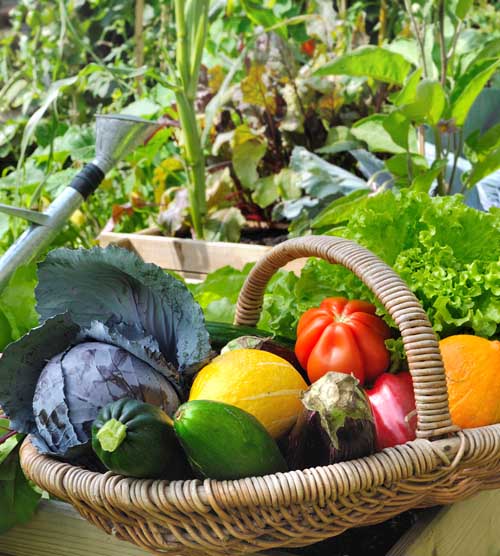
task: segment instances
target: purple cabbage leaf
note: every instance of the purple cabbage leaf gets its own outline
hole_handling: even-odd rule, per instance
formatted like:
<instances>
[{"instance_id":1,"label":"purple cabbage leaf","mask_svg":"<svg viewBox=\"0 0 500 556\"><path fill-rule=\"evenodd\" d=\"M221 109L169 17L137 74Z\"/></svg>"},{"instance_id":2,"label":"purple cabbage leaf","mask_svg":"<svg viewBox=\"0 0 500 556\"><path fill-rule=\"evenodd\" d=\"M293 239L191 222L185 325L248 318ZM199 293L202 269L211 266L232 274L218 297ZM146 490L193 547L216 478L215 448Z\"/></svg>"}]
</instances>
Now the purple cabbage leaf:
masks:
<instances>
[{"instance_id":1,"label":"purple cabbage leaf","mask_svg":"<svg viewBox=\"0 0 500 556\"><path fill-rule=\"evenodd\" d=\"M178 393L162 372L166 364L155 340L141 335L136 328L123 326L108 328L101 323L91 322L89 329L82 329L73 322L69 314L62 314L48 319L41 325L7 347L0 362L0 403L11 420L11 425L19 432L31 434L33 442L40 452L73 459L90 453L91 425L101 408L108 403L126 397L137 399L160 407L169 414L173 414L180 403Z\"/></svg>"}]
</instances>

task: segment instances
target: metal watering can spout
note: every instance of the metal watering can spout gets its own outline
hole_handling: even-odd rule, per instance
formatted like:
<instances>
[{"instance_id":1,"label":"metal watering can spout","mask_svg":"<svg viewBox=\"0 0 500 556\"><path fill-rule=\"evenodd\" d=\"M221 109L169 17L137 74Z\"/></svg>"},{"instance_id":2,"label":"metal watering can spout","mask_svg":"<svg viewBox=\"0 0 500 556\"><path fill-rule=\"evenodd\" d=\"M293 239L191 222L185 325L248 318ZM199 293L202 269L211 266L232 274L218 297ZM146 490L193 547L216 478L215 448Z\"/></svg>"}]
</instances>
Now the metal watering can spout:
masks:
<instances>
[{"instance_id":1,"label":"metal watering can spout","mask_svg":"<svg viewBox=\"0 0 500 556\"><path fill-rule=\"evenodd\" d=\"M161 123L142 119L137 117L117 114L119 115L98 115L96 118L96 157L92 163L98 166L105 175L120 160L124 158L139 146L143 144L164 125Z\"/></svg>"},{"instance_id":2,"label":"metal watering can spout","mask_svg":"<svg viewBox=\"0 0 500 556\"><path fill-rule=\"evenodd\" d=\"M22 234L0 259L0 291L4 288L13 272L20 266L29 262L47 248L74 211L79 207L84 200L96 190L107 172L136 148L146 142L153 134L165 125L160 122L150 121L132 116L119 115L97 115L96 120L96 157L75 176L69 186L65 188L43 213L15 207L0 205L0 212L24 218L33 224Z\"/></svg>"}]
</instances>

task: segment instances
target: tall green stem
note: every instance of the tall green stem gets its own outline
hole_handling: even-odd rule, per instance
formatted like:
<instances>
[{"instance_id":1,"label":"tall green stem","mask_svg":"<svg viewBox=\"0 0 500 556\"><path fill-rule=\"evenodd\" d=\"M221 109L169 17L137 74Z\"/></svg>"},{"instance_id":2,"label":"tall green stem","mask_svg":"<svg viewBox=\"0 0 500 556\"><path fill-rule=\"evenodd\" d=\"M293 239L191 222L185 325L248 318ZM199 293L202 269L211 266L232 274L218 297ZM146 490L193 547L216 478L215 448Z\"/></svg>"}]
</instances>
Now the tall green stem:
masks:
<instances>
[{"instance_id":1,"label":"tall green stem","mask_svg":"<svg viewBox=\"0 0 500 556\"><path fill-rule=\"evenodd\" d=\"M413 14L412 10L412 6L410 0L404 0L406 10L410 18L413 28L416 39L420 49L422 60L423 73L424 77L428 77L427 61L426 57L425 48L425 28L421 36L419 27L417 22Z\"/></svg>"},{"instance_id":2,"label":"tall green stem","mask_svg":"<svg viewBox=\"0 0 500 556\"><path fill-rule=\"evenodd\" d=\"M206 34L208 15L208 1L201 2L193 0L175 0L175 8L177 39L176 64L178 73L180 77L181 87L175 91L182 133L182 139L188 171L188 189L192 222L196 238L203 239L204 235L203 227L207 211L206 200L205 167L205 159L201 139L201 132L196 118L195 99L202 56Z\"/></svg>"},{"instance_id":3,"label":"tall green stem","mask_svg":"<svg viewBox=\"0 0 500 556\"><path fill-rule=\"evenodd\" d=\"M460 128L458 139L454 145L454 160L449 182L450 184L450 189L453 185L454 179L457 167L458 160L460 156L463 145L463 128Z\"/></svg>"},{"instance_id":4,"label":"tall green stem","mask_svg":"<svg viewBox=\"0 0 500 556\"><path fill-rule=\"evenodd\" d=\"M189 70L190 74L190 80L188 92L188 98L194 98L196 94L203 51L207 32L208 20L209 2L205 1L201 1L202 6L198 7L199 12L198 17L197 26L193 35L193 42L189 60L190 64Z\"/></svg>"},{"instance_id":5,"label":"tall green stem","mask_svg":"<svg viewBox=\"0 0 500 556\"><path fill-rule=\"evenodd\" d=\"M445 42L444 29L445 9L444 0L440 0L437 8L438 12L438 32L440 49L441 69L441 84L444 88L446 82L448 61Z\"/></svg>"},{"instance_id":6,"label":"tall green stem","mask_svg":"<svg viewBox=\"0 0 500 556\"><path fill-rule=\"evenodd\" d=\"M177 39L176 60L176 64L180 74L181 80L184 90L189 86L189 50L188 39L186 30L184 6L184 0L175 0L175 9L176 29Z\"/></svg>"},{"instance_id":7,"label":"tall green stem","mask_svg":"<svg viewBox=\"0 0 500 556\"><path fill-rule=\"evenodd\" d=\"M134 31L135 53L135 63L137 68L143 67L144 62L144 27L143 23L144 17L144 6L145 8L144 0L136 0L135 5L135 26ZM137 87L139 94L141 91L141 85L142 77L137 75L136 80Z\"/></svg>"},{"instance_id":8,"label":"tall green stem","mask_svg":"<svg viewBox=\"0 0 500 556\"><path fill-rule=\"evenodd\" d=\"M442 159L442 145L441 134L437 126L434 128L435 142L435 151L436 153L435 157L437 161ZM445 182L444 175L444 170L441 170L437 176L438 186L437 192L439 196L444 196L448 194L448 188Z\"/></svg>"},{"instance_id":9,"label":"tall green stem","mask_svg":"<svg viewBox=\"0 0 500 556\"><path fill-rule=\"evenodd\" d=\"M193 102L188 99L183 91L176 92L176 97L182 131L182 136L188 170L188 177L189 183L188 188L190 203L190 210L195 234L198 239L203 239L204 235L203 228L203 222L207 211L206 207L205 186L205 160L202 146L200 133L196 119L196 114Z\"/></svg>"}]
</instances>

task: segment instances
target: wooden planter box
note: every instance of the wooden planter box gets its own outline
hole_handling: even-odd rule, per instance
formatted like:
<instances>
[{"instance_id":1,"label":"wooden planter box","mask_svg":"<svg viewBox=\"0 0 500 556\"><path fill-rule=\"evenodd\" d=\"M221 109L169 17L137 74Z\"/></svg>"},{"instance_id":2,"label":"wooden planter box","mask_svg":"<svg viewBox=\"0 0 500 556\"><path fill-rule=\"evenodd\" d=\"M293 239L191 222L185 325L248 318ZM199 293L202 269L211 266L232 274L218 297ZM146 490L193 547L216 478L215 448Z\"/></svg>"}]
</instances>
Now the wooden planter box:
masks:
<instances>
[{"instance_id":1,"label":"wooden planter box","mask_svg":"<svg viewBox=\"0 0 500 556\"><path fill-rule=\"evenodd\" d=\"M467 500L441 509L431 509L422 514L420 519L389 551L385 556L492 556L500 553L500 513L498 509L500 502L500 490L482 492ZM52 501L43 501L32 521L25 525L16 527L4 535L0 536L0 556L146 556L150 553L108 535L81 518L73 508L65 503ZM304 548L291 553L281 550L259 553L255 556L293 556L299 554L306 556L310 549ZM348 556L362 556L352 554Z\"/></svg>"},{"instance_id":2,"label":"wooden planter box","mask_svg":"<svg viewBox=\"0 0 500 556\"><path fill-rule=\"evenodd\" d=\"M126 233L104 232L98 237L100 246L104 247L111 244L116 244L136 252L146 262L155 264L165 269L174 271L185 278L200 280L205 278L207 274L227 265L240 270L248 263L256 262L267 252L272 248L268 246L248 244L173 238L162 236L160 230L156 228L153 228L130 234ZM305 260L297 260L286 266L286 270L299 271L304 264Z\"/></svg>"}]
</instances>

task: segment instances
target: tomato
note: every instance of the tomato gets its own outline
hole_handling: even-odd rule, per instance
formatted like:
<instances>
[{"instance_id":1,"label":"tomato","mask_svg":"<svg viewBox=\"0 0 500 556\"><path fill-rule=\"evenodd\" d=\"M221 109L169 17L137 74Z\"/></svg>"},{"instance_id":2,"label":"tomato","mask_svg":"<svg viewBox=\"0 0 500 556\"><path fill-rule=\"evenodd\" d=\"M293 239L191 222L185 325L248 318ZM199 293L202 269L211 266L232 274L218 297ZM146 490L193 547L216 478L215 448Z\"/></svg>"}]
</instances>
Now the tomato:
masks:
<instances>
[{"instance_id":1,"label":"tomato","mask_svg":"<svg viewBox=\"0 0 500 556\"><path fill-rule=\"evenodd\" d=\"M352 374L362 383L374 381L389 366L390 356L384 342L390 335L390 329L381 318L375 315L375 306L368 302L343 298L327 298L316 308L309 309L301 317L298 324L295 352L302 367L306 369L310 380L314 382L330 371Z\"/></svg>"},{"instance_id":2,"label":"tomato","mask_svg":"<svg viewBox=\"0 0 500 556\"><path fill-rule=\"evenodd\" d=\"M309 39L301 43L301 51L308 56L311 57L314 55L315 49L315 40L313 39Z\"/></svg>"}]
</instances>

